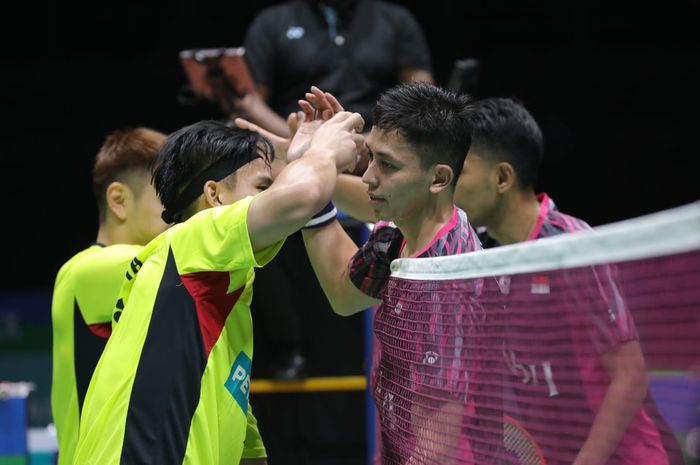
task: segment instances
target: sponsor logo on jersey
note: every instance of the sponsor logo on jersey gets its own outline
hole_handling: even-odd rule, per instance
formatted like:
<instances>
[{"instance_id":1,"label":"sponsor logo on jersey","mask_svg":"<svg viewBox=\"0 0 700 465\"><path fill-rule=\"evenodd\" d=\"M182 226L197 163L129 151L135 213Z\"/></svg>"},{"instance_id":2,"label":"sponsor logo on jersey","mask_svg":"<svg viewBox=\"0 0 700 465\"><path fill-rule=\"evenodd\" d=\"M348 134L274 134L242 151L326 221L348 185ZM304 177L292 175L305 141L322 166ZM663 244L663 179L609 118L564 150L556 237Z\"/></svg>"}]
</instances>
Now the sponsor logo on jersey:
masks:
<instances>
[{"instance_id":1,"label":"sponsor logo on jersey","mask_svg":"<svg viewBox=\"0 0 700 465\"><path fill-rule=\"evenodd\" d=\"M250 389L250 374L252 365L252 361L245 353L241 351L236 358L225 384L225 386L231 394L242 410L244 414L247 414L248 401Z\"/></svg>"}]
</instances>

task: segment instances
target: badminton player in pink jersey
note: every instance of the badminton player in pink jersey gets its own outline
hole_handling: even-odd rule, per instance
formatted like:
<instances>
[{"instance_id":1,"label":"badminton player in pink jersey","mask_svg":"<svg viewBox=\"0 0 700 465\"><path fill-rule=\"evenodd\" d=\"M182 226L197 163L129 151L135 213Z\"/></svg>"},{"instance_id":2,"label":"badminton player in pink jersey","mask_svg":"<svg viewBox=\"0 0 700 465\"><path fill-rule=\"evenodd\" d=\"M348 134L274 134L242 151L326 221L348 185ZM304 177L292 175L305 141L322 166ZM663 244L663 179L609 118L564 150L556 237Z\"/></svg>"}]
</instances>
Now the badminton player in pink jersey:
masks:
<instances>
[{"instance_id":1,"label":"badminton player in pink jersey","mask_svg":"<svg viewBox=\"0 0 700 465\"><path fill-rule=\"evenodd\" d=\"M506 336L505 356L513 375L513 412L539 443L548 464L600 465L607 464L662 465L680 463L678 447L648 393L644 360L633 321L612 267L598 266L581 269L518 276L520 283L509 282L513 310L512 321L518 320ZM472 145L456 187L455 202L468 212L471 224L478 229L484 248L534 240L560 234L591 229L584 221L560 212L546 193L536 194L534 189L543 154L543 136L533 116L518 102L505 98L489 98L477 102L472 125ZM528 335L523 334L522 326L528 327Z\"/></svg>"},{"instance_id":2,"label":"badminton player in pink jersey","mask_svg":"<svg viewBox=\"0 0 700 465\"><path fill-rule=\"evenodd\" d=\"M385 307L391 260L402 257L432 257L459 254L482 249L465 213L453 203L454 189L471 141L469 127L472 110L469 98L446 91L432 84L414 83L391 88L380 96L375 108L373 127L366 139L370 162L361 180L365 186L365 197L378 220L367 242L358 248L331 214L323 221L303 231L305 243L314 269L334 311L341 315L351 315L375 305L374 330L378 343L371 381L380 424L381 460L382 464L426 463L475 464L475 454L464 432L475 408L469 388L474 359L456 356L465 348L458 344L445 345L444 341L462 341L453 331L471 332L459 323L469 321L470 306L454 306L447 312L431 312L429 305L416 310L413 321L420 330L395 332L398 304L392 302L391 312ZM406 361L396 349L398 343L411 348L414 359ZM310 98L323 109L324 95L316 90ZM445 427L444 431L433 430L439 424Z\"/></svg>"},{"instance_id":3,"label":"badminton player in pink jersey","mask_svg":"<svg viewBox=\"0 0 700 465\"><path fill-rule=\"evenodd\" d=\"M382 464L496 464L502 439L502 423L488 425L479 417L479 377L479 357L467 352L470 338L482 329L474 322L480 319L478 304L450 305L440 309L437 301L426 305L407 302L388 285L391 260L402 257L433 257L458 254L480 250L480 243L465 214L453 201L455 174L461 170L472 139L468 127L472 112L469 97L452 94L430 84L399 85L385 92L376 104L373 128L366 139L370 161L360 186L355 176L338 177L340 195L334 196L352 211L353 206L358 207L357 219L378 220L366 244L358 248L335 219L335 207L331 202L303 231L306 247L319 281L336 313L348 316L378 304L374 322L376 341L371 386L379 416L378 458ZM333 96L314 87L300 103L308 118L340 111L342 107ZM275 136L245 120L236 119L237 125L263 133L275 143L278 150L285 150L290 141ZM489 430L487 440L471 441L474 429ZM361 194L356 199L346 202L346 187L348 192ZM471 294L477 295L479 280L475 280ZM413 326L413 330L396 328L405 324Z\"/></svg>"},{"instance_id":4,"label":"badminton player in pink jersey","mask_svg":"<svg viewBox=\"0 0 700 465\"><path fill-rule=\"evenodd\" d=\"M511 327L505 338L504 357L511 373L510 384L515 389L506 389L508 413L519 420L537 442L547 464L682 464L679 447L667 424L660 416L648 392L643 358L634 324L611 267L597 266L565 272L529 274L507 283L511 308ZM490 98L476 102L472 125L472 144L455 189L455 203L468 213L470 222L477 230L484 248L523 242L591 228L584 221L559 211L547 193L535 194L535 183L543 156L543 139L539 126L524 106L508 98ZM351 216L369 222L376 221L376 215L364 197L363 188L353 177L340 174L333 198L336 204ZM528 328L527 334L516 328Z\"/></svg>"}]
</instances>

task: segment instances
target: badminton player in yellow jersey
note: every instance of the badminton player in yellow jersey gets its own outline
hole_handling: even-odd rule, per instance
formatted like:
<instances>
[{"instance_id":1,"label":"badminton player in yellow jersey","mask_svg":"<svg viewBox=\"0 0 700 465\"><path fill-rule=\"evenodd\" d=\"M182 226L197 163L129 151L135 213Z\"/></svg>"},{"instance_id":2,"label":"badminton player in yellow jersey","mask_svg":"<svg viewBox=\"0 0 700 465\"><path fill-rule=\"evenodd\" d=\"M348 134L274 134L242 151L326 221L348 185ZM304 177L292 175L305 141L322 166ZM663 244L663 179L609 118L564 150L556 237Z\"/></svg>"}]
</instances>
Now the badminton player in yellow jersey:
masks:
<instances>
[{"instance_id":1,"label":"badminton player in yellow jersey","mask_svg":"<svg viewBox=\"0 0 700 465\"><path fill-rule=\"evenodd\" d=\"M53 419L56 427L59 449L58 464L73 464L73 455L79 432L79 417L90 378L111 332L111 316L126 268L141 247L168 227L160 217L162 206L150 181L149 164L166 138L165 134L142 126L115 131L107 136L94 161L93 172L93 188L99 211L99 228L95 242L75 255L62 266L55 280L52 305L53 351L53 375L51 395Z\"/></svg>"},{"instance_id":2,"label":"badminton player in yellow jersey","mask_svg":"<svg viewBox=\"0 0 700 465\"><path fill-rule=\"evenodd\" d=\"M323 216L323 210L333 191L337 174L353 166L364 143L361 133L364 122L358 113L340 112L326 122L312 121L300 125L289 158L299 158L283 167L272 183L273 150L271 144L259 134L213 121L199 122L170 134L154 163L153 182L165 209L163 216L166 221L179 223L151 241L131 263L113 314L113 332L96 369L85 400L80 437L74 463L100 465L144 463L156 465L193 464L237 464L242 458L264 463L265 452L261 441L250 443L250 430L257 430L248 402L253 349L250 308L254 268L263 266L273 258L288 235Z\"/></svg>"}]
</instances>

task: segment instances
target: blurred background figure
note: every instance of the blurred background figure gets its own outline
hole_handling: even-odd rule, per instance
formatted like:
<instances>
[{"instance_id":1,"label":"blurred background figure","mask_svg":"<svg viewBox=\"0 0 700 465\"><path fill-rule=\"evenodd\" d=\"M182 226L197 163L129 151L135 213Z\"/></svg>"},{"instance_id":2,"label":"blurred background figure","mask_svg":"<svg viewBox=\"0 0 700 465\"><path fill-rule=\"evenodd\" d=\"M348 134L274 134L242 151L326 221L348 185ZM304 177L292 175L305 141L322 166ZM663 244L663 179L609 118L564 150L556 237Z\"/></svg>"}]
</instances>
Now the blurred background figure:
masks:
<instances>
[{"instance_id":1,"label":"blurred background figure","mask_svg":"<svg viewBox=\"0 0 700 465\"><path fill-rule=\"evenodd\" d=\"M433 81L431 57L425 37L417 21L405 7L378 0L293 0L267 7L256 15L247 31L244 45L245 57L257 87L255 94L245 96L238 102L245 118L274 133L288 136L287 115L298 110L298 101L313 84L333 94L341 100L347 110L359 112L365 120L365 131L372 126L372 111L379 93L399 82ZM258 299L254 304L257 314L266 321L265 350L278 355L272 358L269 376L279 379L303 378L308 372L308 358L316 356L303 348L312 335L303 322L302 315L325 318L331 313L305 253L300 232L290 236L274 262L258 274L255 286ZM362 175L367 163L365 158L354 171ZM357 226L351 232L357 237Z\"/></svg>"},{"instance_id":2,"label":"blurred background figure","mask_svg":"<svg viewBox=\"0 0 700 465\"><path fill-rule=\"evenodd\" d=\"M264 128L282 135L287 135L286 116L297 109L297 100L313 85L333 94L341 101L347 110L359 112L365 120L366 131L372 126L372 110L379 93L399 82L424 81L433 82L431 55L422 29L409 10L402 6L379 0L292 0L265 8L257 14L247 31L244 44L248 64L257 86L257 92L243 99L242 106L246 117ZM260 111L263 106L271 108L273 113Z\"/></svg>"},{"instance_id":3,"label":"blurred background figure","mask_svg":"<svg viewBox=\"0 0 700 465\"><path fill-rule=\"evenodd\" d=\"M434 81L430 49L418 21L405 6L378 0L293 0L278 3L260 10L247 28L244 41L245 57L256 86L256 92L245 96L236 102L242 117L280 136L288 136L287 116L299 109L298 102L313 84L335 95L349 111L359 112L365 120L365 133L372 127L372 112L379 93L400 82ZM345 375L362 373L366 367L357 365L362 358L362 318L340 319L334 315L313 271L305 250L301 233L297 232L288 238L275 260L257 273L254 286L256 298L251 307L256 321L256 356L260 364L256 376L285 380L300 379L309 376ZM297 406L271 398L259 403L258 415L268 437L278 437L283 446L268 441L271 457L275 448L294 450L296 444L309 442L322 451L332 421L327 412L334 411L333 416L351 419L343 427L344 437L351 443L361 437L364 420L356 414L363 407L339 393L301 401ZM363 242L365 225L340 212L341 224L356 242ZM364 157L352 173L361 175L368 164ZM328 347L344 347L342 354ZM333 440L334 447L344 447ZM300 421L301 411L306 421Z\"/></svg>"},{"instance_id":4,"label":"blurred background figure","mask_svg":"<svg viewBox=\"0 0 700 465\"><path fill-rule=\"evenodd\" d=\"M167 228L167 224L161 219L162 206L151 183L149 166L167 135L144 126L113 131L107 136L94 161L93 174L93 189L99 212L99 227L95 242L69 259L60 269L56 278L52 303L53 351L53 374L51 392L52 413L57 433L59 449L58 464L72 465L79 432L79 419L88 386L95 368L111 333L112 312L128 265L145 244Z\"/></svg>"}]
</instances>

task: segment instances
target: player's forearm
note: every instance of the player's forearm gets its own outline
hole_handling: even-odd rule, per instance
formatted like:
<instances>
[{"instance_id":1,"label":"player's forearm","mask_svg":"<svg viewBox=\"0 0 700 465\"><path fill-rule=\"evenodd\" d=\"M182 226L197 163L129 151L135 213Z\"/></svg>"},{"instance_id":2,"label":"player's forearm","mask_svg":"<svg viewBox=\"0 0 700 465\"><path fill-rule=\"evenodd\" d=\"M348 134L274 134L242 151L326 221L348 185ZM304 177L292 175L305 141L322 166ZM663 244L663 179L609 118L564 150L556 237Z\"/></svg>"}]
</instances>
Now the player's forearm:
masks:
<instances>
[{"instance_id":1,"label":"player's forearm","mask_svg":"<svg viewBox=\"0 0 700 465\"><path fill-rule=\"evenodd\" d=\"M254 198L248 212L248 229L253 250L258 251L268 247L302 228L312 216L321 211L328 202L331 196L337 171L334 160L319 155L290 163L279 175L271 187Z\"/></svg>"},{"instance_id":2,"label":"player's forearm","mask_svg":"<svg viewBox=\"0 0 700 465\"><path fill-rule=\"evenodd\" d=\"M282 137L289 137L289 131L286 119L282 117L269 107L265 101L257 94L253 93L245 96L240 100L240 106L244 113L247 119L267 130Z\"/></svg>"},{"instance_id":3,"label":"player's forearm","mask_svg":"<svg viewBox=\"0 0 700 465\"><path fill-rule=\"evenodd\" d=\"M333 195L333 201L339 209L356 219L365 222L374 222L378 221L370 204L367 191L367 187L359 176L344 174L339 174L336 182L336 186Z\"/></svg>"},{"instance_id":4,"label":"player's forearm","mask_svg":"<svg viewBox=\"0 0 700 465\"><path fill-rule=\"evenodd\" d=\"M647 378L643 370L634 370L618 371L613 378L598 412L595 417L587 439L574 462L574 465L604 465L617 448L632 420L641 407L647 392Z\"/></svg>"},{"instance_id":5,"label":"player's forearm","mask_svg":"<svg viewBox=\"0 0 700 465\"><path fill-rule=\"evenodd\" d=\"M333 154L325 151L310 149L301 159L289 164L279 173L273 185L273 189L280 189L282 194L279 199L281 210L291 212L297 212L296 216L305 223L312 216L322 209L330 200L335 187L335 182L337 170Z\"/></svg>"},{"instance_id":6,"label":"player's forearm","mask_svg":"<svg viewBox=\"0 0 700 465\"><path fill-rule=\"evenodd\" d=\"M433 410L416 404L412 405L413 430L416 437L416 445L406 465L412 465L440 463L446 465L455 464L458 454L458 446L463 420L464 405L454 402L446 402L438 408Z\"/></svg>"},{"instance_id":7,"label":"player's forearm","mask_svg":"<svg viewBox=\"0 0 700 465\"><path fill-rule=\"evenodd\" d=\"M287 163L286 159L282 159L276 157L273 162L271 168L271 175L273 180L275 180L286 166L287 166L288 163Z\"/></svg>"},{"instance_id":8,"label":"player's forearm","mask_svg":"<svg viewBox=\"0 0 700 465\"><path fill-rule=\"evenodd\" d=\"M335 221L330 224L319 228L303 230L303 236L309 258L315 273L324 292L335 313L346 317L367 308L370 304L365 300L358 298L360 293L354 286L348 276L347 266L349 261L357 251L357 246L343 229L339 222Z\"/></svg>"}]
</instances>

